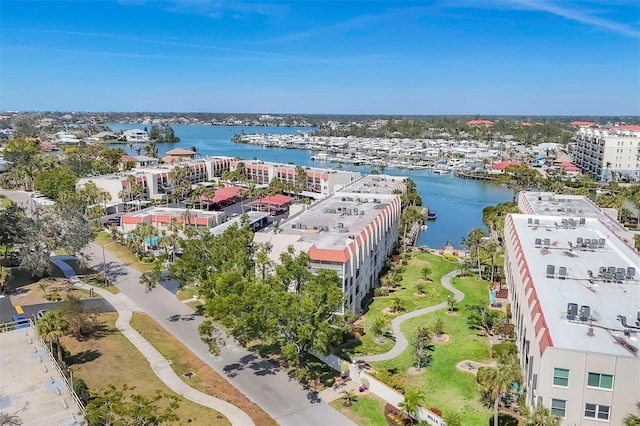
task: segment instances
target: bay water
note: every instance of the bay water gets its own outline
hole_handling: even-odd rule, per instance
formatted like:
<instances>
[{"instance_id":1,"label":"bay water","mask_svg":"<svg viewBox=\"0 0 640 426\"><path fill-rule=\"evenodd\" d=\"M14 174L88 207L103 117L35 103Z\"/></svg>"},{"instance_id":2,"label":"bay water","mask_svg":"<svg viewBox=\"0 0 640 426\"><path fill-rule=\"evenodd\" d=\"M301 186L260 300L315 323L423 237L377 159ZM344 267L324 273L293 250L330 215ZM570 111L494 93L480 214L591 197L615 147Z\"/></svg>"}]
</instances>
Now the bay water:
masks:
<instances>
[{"instance_id":1,"label":"bay water","mask_svg":"<svg viewBox=\"0 0 640 426\"><path fill-rule=\"evenodd\" d=\"M410 177L415 183L425 205L437 213L437 219L427 223L429 229L421 232L418 239L418 245L424 245L434 248L441 248L449 242L459 249L461 239L469 233L473 228L484 227L482 220L482 209L487 206L512 200L512 192L502 187L483 181L468 180L455 177L450 174L444 175L433 174L430 170L419 170L397 169L389 167L385 169L385 174ZM254 145L232 143L231 138L242 131L248 134L254 133L271 134L291 134L313 131L313 128L248 126L174 125L174 132L181 140L176 143L157 144L161 158L168 150L179 147L187 149L195 147L201 156L211 155L232 156L247 159L257 158L262 160L308 166L335 168L337 164L322 162L314 162L311 158L313 151L303 150L259 147ZM150 130L151 124L108 124L110 128L115 131L146 127ZM343 165L343 169L371 173L371 167ZM126 145L118 145L128 152L130 148Z\"/></svg>"}]
</instances>

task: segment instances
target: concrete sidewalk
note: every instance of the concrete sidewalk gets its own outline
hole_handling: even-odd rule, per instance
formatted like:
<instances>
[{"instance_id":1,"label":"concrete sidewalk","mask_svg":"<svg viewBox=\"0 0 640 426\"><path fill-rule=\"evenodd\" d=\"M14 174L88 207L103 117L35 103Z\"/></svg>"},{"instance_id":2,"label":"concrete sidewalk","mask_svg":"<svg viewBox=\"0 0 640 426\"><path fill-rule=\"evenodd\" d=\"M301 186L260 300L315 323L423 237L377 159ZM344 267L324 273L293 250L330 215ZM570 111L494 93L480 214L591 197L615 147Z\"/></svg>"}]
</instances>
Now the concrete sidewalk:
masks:
<instances>
[{"instance_id":1,"label":"concrete sidewalk","mask_svg":"<svg viewBox=\"0 0 640 426\"><path fill-rule=\"evenodd\" d=\"M116 324L117 328L141 353L149 362L151 367L159 378L172 390L178 394L192 401L220 412L235 426L254 426L254 423L248 415L235 406L227 402L203 393L187 385L172 369L168 361L145 339L129 324L133 311L140 311L125 294L119 293L115 295L104 289L88 285L75 276L75 271L64 261L74 257L68 256L56 256L52 258L53 263L61 269L66 277L77 287L89 290L91 288L110 303L119 314Z\"/></svg>"},{"instance_id":2,"label":"concrete sidewalk","mask_svg":"<svg viewBox=\"0 0 640 426\"><path fill-rule=\"evenodd\" d=\"M401 331L399 326L406 320L437 311L447 307L447 301L439 304L428 307L407 313L394 318L391 324L392 332L395 338L395 344L393 348L387 352L382 354L357 357L354 357L354 360L366 362L375 362L393 359L403 353L408 348L408 341ZM465 295L451 284L451 279L457 275L460 271L452 271L442 277L441 282L442 286L453 293L455 301L459 302L463 299Z\"/></svg>"}]
</instances>

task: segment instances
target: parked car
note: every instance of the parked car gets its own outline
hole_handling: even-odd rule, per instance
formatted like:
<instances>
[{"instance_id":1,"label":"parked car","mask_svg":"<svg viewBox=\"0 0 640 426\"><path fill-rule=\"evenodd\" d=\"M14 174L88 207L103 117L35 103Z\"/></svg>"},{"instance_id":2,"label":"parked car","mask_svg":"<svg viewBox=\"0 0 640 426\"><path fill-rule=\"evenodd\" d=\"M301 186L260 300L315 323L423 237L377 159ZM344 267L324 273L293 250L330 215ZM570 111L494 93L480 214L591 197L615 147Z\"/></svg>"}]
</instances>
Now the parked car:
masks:
<instances>
[{"instance_id":1,"label":"parked car","mask_svg":"<svg viewBox=\"0 0 640 426\"><path fill-rule=\"evenodd\" d=\"M28 328L30 325L29 321L25 315L21 314L14 314L13 317L13 322L17 323L15 327L17 329Z\"/></svg>"},{"instance_id":2,"label":"parked car","mask_svg":"<svg viewBox=\"0 0 640 426\"><path fill-rule=\"evenodd\" d=\"M49 311L45 309L46 310L39 310L36 315L36 319L38 320L42 319L42 317Z\"/></svg>"}]
</instances>

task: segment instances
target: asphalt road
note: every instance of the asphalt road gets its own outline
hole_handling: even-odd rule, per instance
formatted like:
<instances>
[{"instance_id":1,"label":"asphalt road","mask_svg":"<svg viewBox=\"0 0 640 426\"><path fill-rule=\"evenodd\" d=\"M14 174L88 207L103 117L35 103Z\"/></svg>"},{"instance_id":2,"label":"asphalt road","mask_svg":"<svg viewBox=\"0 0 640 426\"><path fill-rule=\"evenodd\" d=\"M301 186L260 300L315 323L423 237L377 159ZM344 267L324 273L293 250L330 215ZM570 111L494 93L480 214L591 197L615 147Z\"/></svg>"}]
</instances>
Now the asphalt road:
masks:
<instances>
[{"instance_id":1,"label":"asphalt road","mask_svg":"<svg viewBox=\"0 0 640 426\"><path fill-rule=\"evenodd\" d=\"M174 293L166 288L176 289L175 283L168 283L164 286L159 286L149 293L145 292L144 288L139 282L140 273L122 263L106 250L105 255L107 271L119 288L136 306L149 315L199 357L225 378L235 387L264 410L282 426L329 426L356 425L354 423L320 399L316 393L304 390L300 384L268 361L245 349L230 338L218 357L212 356L198 335L198 326L204 320L196 315L193 320L183 320L171 321L176 315L188 317L195 313L191 308L177 299ZM91 257L90 263L99 270L103 269L102 248L92 242L86 251ZM30 193L18 191L0 191L0 193L27 207L31 200Z\"/></svg>"},{"instance_id":2,"label":"asphalt road","mask_svg":"<svg viewBox=\"0 0 640 426\"><path fill-rule=\"evenodd\" d=\"M109 275L115 278L116 285L138 308L149 315L250 399L261 407L282 426L328 426L355 425L351 421L320 399L317 394L304 390L300 384L268 361L248 351L231 339L228 340L220 355L215 357L210 354L206 345L201 341L197 329L203 318L194 315L194 310L174 297L175 283L169 282L147 293L139 281L140 273L123 264L107 251L105 255ZM102 269L102 248L92 243L88 248L93 263L97 269Z\"/></svg>"},{"instance_id":3,"label":"asphalt road","mask_svg":"<svg viewBox=\"0 0 640 426\"><path fill-rule=\"evenodd\" d=\"M114 308L105 300L100 298L82 300L82 303L87 310L94 310L99 313L110 312L116 312ZM44 303L29 305L21 305L25 315L29 318L33 319L39 310L46 310L50 311L58 309L60 302L47 302L49 303ZM15 306L11 304L9 297L4 297L0 299L0 323L8 322L12 322L12 316L16 313Z\"/></svg>"}]
</instances>

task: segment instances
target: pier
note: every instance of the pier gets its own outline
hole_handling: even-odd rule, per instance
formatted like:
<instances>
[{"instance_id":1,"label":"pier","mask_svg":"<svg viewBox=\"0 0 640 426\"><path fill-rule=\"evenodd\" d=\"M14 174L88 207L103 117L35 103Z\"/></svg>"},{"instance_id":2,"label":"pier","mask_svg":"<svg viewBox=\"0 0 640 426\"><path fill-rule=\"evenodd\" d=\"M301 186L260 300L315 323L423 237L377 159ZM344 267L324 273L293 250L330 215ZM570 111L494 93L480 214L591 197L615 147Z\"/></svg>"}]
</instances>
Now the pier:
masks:
<instances>
[{"instance_id":1,"label":"pier","mask_svg":"<svg viewBox=\"0 0 640 426\"><path fill-rule=\"evenodd\" d=\"M488 181L492 180L492 176L485 173L469 172L465 171L457 170L453 172L454 176L465 179L480 180Z\"/></svg>"}]
</instances>

